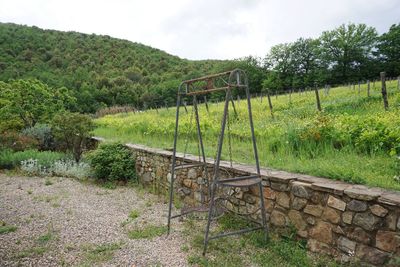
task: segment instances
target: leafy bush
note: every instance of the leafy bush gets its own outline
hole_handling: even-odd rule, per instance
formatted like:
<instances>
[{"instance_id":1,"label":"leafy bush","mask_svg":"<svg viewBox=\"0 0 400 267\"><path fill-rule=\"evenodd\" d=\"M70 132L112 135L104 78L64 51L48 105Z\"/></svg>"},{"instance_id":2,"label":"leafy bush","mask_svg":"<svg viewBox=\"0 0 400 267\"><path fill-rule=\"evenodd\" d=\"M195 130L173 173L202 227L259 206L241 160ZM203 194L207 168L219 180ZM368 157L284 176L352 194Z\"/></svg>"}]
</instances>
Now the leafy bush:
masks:
<instances>
[{"instance_id":1,"label":"leafy bush","mask_svg":"<svg viewBox=\"0 0 400 267\"><path fill-rule=\"evenodd\" d=\"M33 159L29 159L21 162L21 170L31 175L48 176L50 175L55 176L71 177L74 178L82 179L90 176L91 170L89 163L82 162L76 163L74 160L70 159L57 160L53 162L48 166L43 165L38 162L38 160Z\"/></svg>"},{"instance_id":2,"label":"leafy bush","mask_svg":"<svg viewBox=\"0 0 400 267\"><path fill-rule=\"evenodd\" d=\"M14 131L8 131L0 134L0 149L11 149L15 151L22 151L28 149L32 149L37 148L38 142L34 138L27 136L22 135Z\"/></svg>"},{"instance_id":3,"label":"leafy bush","mask_svg":"<svg viewBox=\"0 0 400 267\"><path fill-rule=\"evenodd\" d=\"M26 136L36 139L40 150L50 150L54 149L54 138L50 126L46 124L36 124L35 126L28 128L24 129L22 132L23 135Z\"/></svg>"},{"instance_id":4,"label":"leafy bush","mask_svg":"<svg viewBox=\"0 0 400 267\"><path fill-rule=\"evenodd\" d=\"M94 124L89 116L77 113L64 112L56 115L52 122L52 129L55 137L57 141L61 143L65 149L71 151L73 155L76 162L80 162L79 161L84 150L88 139L90 137L90 133L94 128Z\"/></svg>"},{"instance_id":5,"label":"leafy bush","mask_svg":"<svg viewBox=\"0 0 400 267\"><path fill-rule=\"evenodd\" d=\"M117 143L113 144L105 144L101 145L98 149L94 151L89 155L89 159L94 173L94 177L98 179L109 181L121 180L126 181L132 179L136 179L135 160L131 151L126 147L123 144Z\"/></svg>"},{"instance_id":6,"label":"leafy bush","mask_svg":"<svg viewBox=\"0 0 400 267\"><path fill-rule=\"evenodd\" d=\"M21 151L15 152L9 149L0 150L0 168L7 169L11 169L20 166L21 162L25 160L34 159L41 165L47 168L49 168L54 161L69 158L66 154L58 152L44 151L31 150Z\"/></svg>"}]
</instances>

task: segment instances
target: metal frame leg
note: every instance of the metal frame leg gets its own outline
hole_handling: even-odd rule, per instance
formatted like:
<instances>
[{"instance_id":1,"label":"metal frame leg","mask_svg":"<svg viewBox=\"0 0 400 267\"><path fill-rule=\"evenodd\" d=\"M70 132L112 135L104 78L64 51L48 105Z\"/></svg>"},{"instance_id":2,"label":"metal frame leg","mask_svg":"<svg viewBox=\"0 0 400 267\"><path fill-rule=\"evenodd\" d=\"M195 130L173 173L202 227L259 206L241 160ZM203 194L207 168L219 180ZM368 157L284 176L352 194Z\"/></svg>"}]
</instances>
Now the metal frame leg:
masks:
<instances>
[{"instance_id":1,"label":"metal frame leg","mask_svg":"<svg viewBox=\"0 0 400 267\"><path fill-rule=\"evenodd\" d=\"M170 185L169 200L168 223L167 227L168 229L168 236L170 232L171 215L172 211L173 196L174 180L175 173L176 157L177 136L178 134L179 114L180 100L180 96L179 92L177 97L176 114L176 118L175 133L174 137L173 154L172 158L171 177Z\"/></svg>"},{"instance_id":2,"label":"metal frame leg","mask_svg":"<svg viewBox=\"0 0 400 267\"><path fill-rule=\"evenodd\" d=\"M217 156L214 168L213 180L211 192L211 197L207 223L205 234L204 244L203 255L205 255L207 249L209 238L209 230L212 217L212 213L214 206L214 202L215 192L217 189L217 184L219 172L219 167L222 150L225 129L226 123L227 114L229 106L230 97L231 93L230 88L229 88L226 93L224 112L221 124L221 132L219 138L217 152Z\"/></svg>"}]
</instances>

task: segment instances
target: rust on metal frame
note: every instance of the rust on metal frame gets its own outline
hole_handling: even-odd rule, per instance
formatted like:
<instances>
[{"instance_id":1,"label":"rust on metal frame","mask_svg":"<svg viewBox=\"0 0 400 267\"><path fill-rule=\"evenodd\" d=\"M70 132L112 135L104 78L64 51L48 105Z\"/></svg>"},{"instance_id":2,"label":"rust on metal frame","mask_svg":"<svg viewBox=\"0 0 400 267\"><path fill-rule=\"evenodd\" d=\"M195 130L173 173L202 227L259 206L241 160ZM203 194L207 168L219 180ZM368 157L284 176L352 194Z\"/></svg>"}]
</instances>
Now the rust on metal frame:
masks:
<instances>
[{"instance_id":1,"label":"rust on metal frame","mask_svg":"<svg viewBox=\"0 0 400 267\"><path fill-rule=\"evenodd\" d=\"M229 76L228 80L229 80L231 74L239 70L236 69L228 71L219 73L188 80L182 82L180 86L185 85L186 89L186 91L184 92L180 92L181 95L187 95L187 96L207 94L213 92L226 90L233 87L238 88L244 88L247 86L243 84L240 84L236 79L235 83L231 83L230 81L225 81L222 77L227 76ZM194 90L194 84L198 82L203 82L207 83L202 87L190 92L189 93L188 88L192 87ZM215 81L219 78L221 78L221 80L228 86L217 87L216 89L215 85Z\"/></svg>"},{"instance_id":2,"label":"rust on metal frame","mask_svg":"<svg viewBox=\"0 0 400 267\"><path fill-rule=\"evenodd\" d=\"M190 84L194 82L201 81L203 81L219 77L226 75L227 75L233 72L233 70L229 71L228 71L216 74L209 75L193 79L188 80L181 82L184 84Z\"/></svg>"}]
</instances>

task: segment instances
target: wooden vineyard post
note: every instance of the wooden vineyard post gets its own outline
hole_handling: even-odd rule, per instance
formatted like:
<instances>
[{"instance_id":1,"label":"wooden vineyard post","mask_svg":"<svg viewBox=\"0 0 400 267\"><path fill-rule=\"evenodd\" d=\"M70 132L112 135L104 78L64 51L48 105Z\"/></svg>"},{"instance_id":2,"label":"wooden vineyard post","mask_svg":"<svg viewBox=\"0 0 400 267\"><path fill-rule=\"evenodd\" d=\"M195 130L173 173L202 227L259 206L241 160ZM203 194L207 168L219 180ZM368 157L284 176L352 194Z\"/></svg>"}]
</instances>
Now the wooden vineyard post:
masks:
<instances>
[{"instance_id":1,"label":"wooden vineyard post","mask_svg":"<svg viewBox=\"0 0 400 267\"><path fill-rule=\"evenodd\" d=\"M317 104L317 109L320 111L322 111L320 100L319 95L317 84L315 84L315 92Z\"/></svg>"},{"instance_id":2,"label":"wooden vineyard post","mask_svg":"<svg viewBox=\"0 0 400 267\"><path fill-rule=\"evenodd\" d=\"M400 75L397 80L397 90L400 90Z\"/></svg>"},{"instance_id":3,"label":"wooden vineyard post","mask_svg":"<svg viewBox=\"0 0 400 267\"><path fill-rule=\"evenodd\" d=\"M387 97L386 84L385 76L385 72L381 72L380 74L382 85L382 96L385 110L388 110L389 106Z\"/></svg>"},{"instance_id":4,"label":"wooden vineyard post","mask_svg":"<svg viewBox=\"0 0 400 267\"><path fill-rule=\"evenodd\" d=\"M272 118L274 117L273 112L273 108L271 99L270 94L268 89L267 93L268 103L270 111L271 116Z\"/></svg>"},{"instance_id":5,"label":"wooden vineyard post","mask_svg":"<svg viewBox=\"0 0 400 267\"><path fill-rule=\"evenodd\" d=\"M237 99L237 103L239 107L240 101L240 96L238 94Z\"/></svg>"},{"instance_id":6,"label":"wooden vineyard post","mask_svg":"<svg viewBox=\"0 0 400 267\"><path fill-rule=\"evenodd\" d=\"M370 97L370 82L368 79L367 84L367 96Z\"/></svg>"},{"instance_id":7,"label":"wooden vineyard post","mask_svg":"<svg viewBox=\"0 0 400 267\"><path fill-rule=\"evenodd\" d=\"M359 80L358 85L358 93L360 96L361 90L361 83Z\"/></svg>"}]
</instances>

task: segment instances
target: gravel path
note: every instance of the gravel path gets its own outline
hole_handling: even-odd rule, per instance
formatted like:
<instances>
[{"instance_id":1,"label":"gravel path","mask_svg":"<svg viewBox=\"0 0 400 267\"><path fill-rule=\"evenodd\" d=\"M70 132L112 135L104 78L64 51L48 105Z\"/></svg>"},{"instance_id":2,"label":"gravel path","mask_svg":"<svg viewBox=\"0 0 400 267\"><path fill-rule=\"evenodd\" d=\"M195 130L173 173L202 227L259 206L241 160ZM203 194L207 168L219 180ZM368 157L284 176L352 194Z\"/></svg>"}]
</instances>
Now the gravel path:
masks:
<instances>
[{"instance_id":1,"label":"gravel path","mask_svg":"<svg viewBox=\"0 0 400 267\"><path fill-rule=\"evenodd\" d=\"M163 235L149 239L128 239L128 231L149 225L166 226L167 204L161 202L158 197L143 191L128 187L120 187L112 190L66 178L51 178L7 176L0 173L0 220L2 224L18 226L16 231L0 235L0 266L183 266L187 265L187 255L181 249L186 242L182 233L183 225L174 219L172 235ZM133 209L139 211L139 217L134 220L127 217Z\"/></svg>"}]
</instances>

